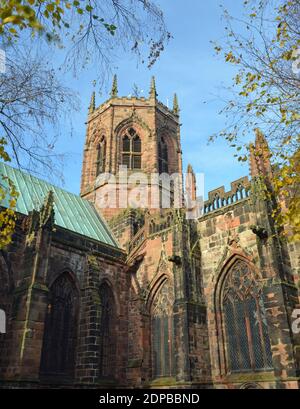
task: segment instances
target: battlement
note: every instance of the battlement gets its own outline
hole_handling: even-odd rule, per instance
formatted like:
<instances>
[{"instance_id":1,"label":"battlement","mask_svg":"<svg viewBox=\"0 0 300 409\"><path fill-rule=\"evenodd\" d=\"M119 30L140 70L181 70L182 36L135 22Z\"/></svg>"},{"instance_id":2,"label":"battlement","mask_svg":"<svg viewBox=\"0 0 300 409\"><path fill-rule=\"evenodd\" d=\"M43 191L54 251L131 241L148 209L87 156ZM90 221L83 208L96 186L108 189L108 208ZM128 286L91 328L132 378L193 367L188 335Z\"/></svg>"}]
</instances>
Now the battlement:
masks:
<instances>
[{"instance_id":1,"label":"battlement","mask_svg":"<svg viewBox=\"0 0 300 409\"><path fill-rule=\"evenodd\" d=\"M163 231L171 228L173 221L173 211L167 211L166 213L153 215L150 217L148 216L146 220L144 225L140 225L140 228L132 239L128 245L128 253L131 254L137 250L147 237L155 236L153 235L159 234Z\"/></svg>"},{"instance_id":2,"label":"battlement","mask_svg":"<svg viewBox=\"0 0 300 409\"><path fill-rule=\"evenodd\" d=\"M131 96L119 96L117 97L112 97L105 101L93 110L93 112L90 112L88 120L89 121L93 119L108 109L112 106L125 106L139 108L156 108L165 115L171 117L174 121L178 122L178 114L174 113L172 109L171 109L161 102L155 99L155 100L150 98Z\"/></svg>"},{"instance_id":3,"label":"battlement","mask_svg":"<svg viewBox=\"0 0 300 409\"><path fill-rule=\"evenodd\" d=\"M227 192L225 191L225 187L223 186L213 190L208 193L208 199L204 203L204 215L227 206L231 205L249 197L250 195L250 189L251 185L249 180L247 176L239 179L231 183L231 190Z\"/></svg>"},{"instance_id":4,"label":"battlement","mask_svg":"<svg viewBox=\"0 0 300 409\"><path fill-rule=\"evenodd\" d=\"M173 103L173 108L171 109L157 99L157 95L155 82L155 78L152 77L149 95L148 98L141 96L132 95L124 96L118 96L118 89L117 78L115 74L113 81L112 88L110 94L110 98L105 101L100 105L96 108L96 95L94 91L92 94L91 100L89 108L89 117L88 121L94 118L112 106L117 106L144 107L155 108L165 115L171 117L174 121L178 122L179 116L179 111L178 99L175 93Z\"/></svg>"},{"instance_id":5,"label":"battlement","mask_svg":"<svg viewBox=\"0 0 300 409\"><path fill-rule=\"evenodd\" d=\"M149 232L148 230L149 235L155 234L167 229L171 227L173 220L173 214L171 210L170 212L168 212L163 216L158 215L155 217L151 218L150 222L149 223Z\"/></svg>"},{"instance_id":6,"label":"battlement","mask_svg":"<svg viewBox=\"0 0 300 409\"><path fill-rule=\"evenodd\" d=\"M164 113L164 114L171 115L177 120L179 115L175 113L173 109L171 109L160 101L157 100L156 102L156 106L160 109L160 111Z\"/></svg>"}]
</instances>

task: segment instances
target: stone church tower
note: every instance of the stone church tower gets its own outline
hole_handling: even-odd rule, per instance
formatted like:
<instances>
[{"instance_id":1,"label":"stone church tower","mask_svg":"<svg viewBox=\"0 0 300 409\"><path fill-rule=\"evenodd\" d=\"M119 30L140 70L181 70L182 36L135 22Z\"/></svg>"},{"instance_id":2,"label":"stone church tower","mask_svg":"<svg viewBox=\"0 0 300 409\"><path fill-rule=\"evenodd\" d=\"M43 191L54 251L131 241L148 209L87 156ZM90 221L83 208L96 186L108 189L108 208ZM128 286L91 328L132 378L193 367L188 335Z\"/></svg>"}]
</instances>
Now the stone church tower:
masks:
<instances>
[{"instance_id":1,"label":"stone church tower","mask_svg":"<svg viewBox=\"0 0 300 409\"><path fill-rule=\"evenodd\" d=\"M119 214L120 210L135 207L151 209L159 209L163 196L172 194L165 188L154 182L153 175L164 173L171 175L176 173L180 180L182 173L182 162L180 140L179 110L176 94L174 98L174 105L172 111L157 100L156 86L154 76L151 83L149 98L119 97L117 93L117 80L115 76L110 99L95 110L95 94L92 95L87 125L87 132L84 155L81 185L81 196L93 202L100 207L103 214L109 219ZM106 172L116 177L116 194L108 189L108 178L102 177ZM141 198L139 203L131 203L135 198L132 190L137 186L137 181L141 192L148 192ZM127 170L127 177L118 176L125 166ZM107 195L108 204L104 200ZM142 180L137 177L143 175ZM129 184L125 184L128 178Z\"/></svg>"},{"instance_id":2,"label":"stone church tower","mask_svg":"<svg viewBox=\"0 0 300 409\"><path fill-rule=\"evenodd\" d=\"M179 107L176 94L174 95L173 108L169 109L157 99L155 79L151 80L149 98L121 97L117 96L117 81L115 76L110 99L96 109L93 94L89 111L81 184L81 196L93 202L96 206L107 195L109 201L115 192L107 190L108 180L101 181L101 176L105 171L117 176L121 166L127 166L129 182L126 187L129 199L134 193L134 189L139 185L139 192L147 191L144 197L149 198L148 203L141 203L132 208L128 202L123 205L118 202L123 188L123 181L116 178L116 206L112 208L104 202L99 210L106 218L113 232L128 254L127 260L132 273L130 294L129 317L129 350L128 381L136 386L156 380L154 384L174 385L179 382L183 385L193 385L207 388L211 383L208 334L202 284L199 273L200 257L196 223L186 221L182 207L183 200L182 181L182 155L180 139ZM150 175L164 173L173 177L168 186L159 181L154 182ZM131 175L142 173L146 179L139 180L137 185L131 182ZM187 171L193 173L191 165ZM190 196L195 199L195 184L194 193Z\"/></svg>"}]
</instances>

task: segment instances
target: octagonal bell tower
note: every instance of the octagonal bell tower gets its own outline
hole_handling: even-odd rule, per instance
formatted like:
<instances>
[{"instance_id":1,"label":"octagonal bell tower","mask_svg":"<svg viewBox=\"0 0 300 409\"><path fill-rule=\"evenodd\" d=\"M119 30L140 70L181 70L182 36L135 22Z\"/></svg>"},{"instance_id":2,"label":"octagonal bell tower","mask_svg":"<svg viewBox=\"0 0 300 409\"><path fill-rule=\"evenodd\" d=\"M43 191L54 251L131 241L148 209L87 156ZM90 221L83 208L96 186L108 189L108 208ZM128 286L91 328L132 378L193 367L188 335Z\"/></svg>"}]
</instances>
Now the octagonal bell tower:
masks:
<instances>
[{"instance_id":1,"label":"octagonal bell tower","mask_svg":"<svg viewBox=\"0 0 300 409\"><path fill-rule=\"evenodd\" d=\"M118 97L117 77L115 75L109 99L97 108L95 104L95 92L92 96L89 111L81 181L81 196L93 202L105 217L109 220L125 209L137 206L150 211L160 210L163 195L173 195L172 186L169 191L159 182L154 184L153 174L179 175L182 179L182 157L180 139L179 108L176 94L174 98L173 109L169 108L157 100L156 86L154 76L152 79L148 98L140 97ZM115 189L112 187L115 177ZM171 197L170 203L175 199Z\"/></svg>"}]
</instances>

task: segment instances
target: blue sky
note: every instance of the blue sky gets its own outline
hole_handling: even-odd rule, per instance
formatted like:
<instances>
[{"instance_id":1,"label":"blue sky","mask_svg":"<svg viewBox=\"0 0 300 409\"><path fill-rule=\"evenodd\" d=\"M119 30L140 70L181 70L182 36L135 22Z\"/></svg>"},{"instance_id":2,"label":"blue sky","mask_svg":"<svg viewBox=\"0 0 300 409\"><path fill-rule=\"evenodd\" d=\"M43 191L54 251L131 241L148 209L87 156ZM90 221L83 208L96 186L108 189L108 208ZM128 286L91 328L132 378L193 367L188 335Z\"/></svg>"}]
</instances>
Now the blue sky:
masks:
<instances>
[{"instance_id":1,"label":"blue sky","mask_svg":"<svg viewBox=\"0 0 300 409\"><path fill-rule=\"evenodd\" d=\"M221 14L220 3L227 7L233 14L237 15L241 12L240 3L235 0L212 0L208 1L194 0L166 0L158 2L164 12L167 25L173 37L158 61L150 71L146 66L137 63L136 59L131 55L122 56L117 62L118 70L119 95L130 95L134 82L148 95L151 75L156 75L158 98L165 104L172 103L173 93L177 92L181 110L181 136L185 170L188 163L193 165L195 172L205 172L205 192L223 185L228 189L231 181L248 174L248 164L241 165L234 157L234 150L228 147L225 141L220 140L208 146L208 137L212 134L221 130L225 123L225 118L217 114L224 104L218 98L222 85L230 85L234 73L232 68L220 57L216 57L210 40L220 40L224 34ZM92 84L97 75L94 67L88 67L76 80L67 75L66 84L80 94L81 106L80 112L71 115L74 127L72 138L66 128L65 135L59 140L58 147L60 151L68 153L64 163L65 189L79 194L81 172L82 152L85 136L85 121L87 117L87 109L93 88ZM107 98L110 83L107 90L103 90L102 96L97 95L97 106Z\"/></svg>"}]
</instances>

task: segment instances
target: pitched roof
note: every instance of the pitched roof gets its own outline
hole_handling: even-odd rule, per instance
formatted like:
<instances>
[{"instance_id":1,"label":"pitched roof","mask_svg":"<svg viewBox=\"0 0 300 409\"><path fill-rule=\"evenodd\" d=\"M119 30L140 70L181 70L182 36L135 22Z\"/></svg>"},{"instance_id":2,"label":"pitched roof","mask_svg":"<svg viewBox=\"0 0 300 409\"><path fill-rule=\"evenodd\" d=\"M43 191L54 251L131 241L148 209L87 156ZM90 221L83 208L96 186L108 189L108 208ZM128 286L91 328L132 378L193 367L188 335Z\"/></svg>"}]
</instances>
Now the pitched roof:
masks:
<instances>
[{"instance_id":1,"label":"pitched roof","mask_svg":"<svg viewBox=\"0 0 300 409\"><path fill-rule=\"evenodd\" d=\"M66 191L38 178L0 162L0 174L8 177L14 183L19 194L16 207L17 212L27 215L33 209L39 210L43 204L46 196L50 190L54 193L55 224L66 229L115 247L119 247L110 230L106 223L97 212L93 204L86 200L72 193ZM8 206L7 197L0 205L4 207Z\"/></svg>"}]
</instances>

